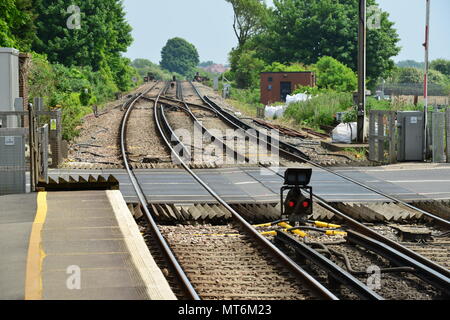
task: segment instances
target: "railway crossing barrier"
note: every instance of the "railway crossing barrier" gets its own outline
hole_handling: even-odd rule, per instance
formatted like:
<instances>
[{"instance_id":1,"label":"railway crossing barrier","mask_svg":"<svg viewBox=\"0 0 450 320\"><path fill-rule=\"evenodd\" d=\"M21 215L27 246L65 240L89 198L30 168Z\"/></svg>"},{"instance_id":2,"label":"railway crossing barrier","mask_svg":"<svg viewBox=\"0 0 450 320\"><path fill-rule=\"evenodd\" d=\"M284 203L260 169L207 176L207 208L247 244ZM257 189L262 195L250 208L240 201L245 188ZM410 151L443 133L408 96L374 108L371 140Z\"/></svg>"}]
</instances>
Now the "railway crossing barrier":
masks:
<instances>
[{"instance_id":1,"label":"railway crossing barrier","mask_svg":"<svg viewBox=\"0 0 450 320\"><path fill-rule=\"evenodd\" d=\"M260 119L264 119L265 117L265 108L263 107L257 107L257 118Z\"/></svg>"}]
</instances>

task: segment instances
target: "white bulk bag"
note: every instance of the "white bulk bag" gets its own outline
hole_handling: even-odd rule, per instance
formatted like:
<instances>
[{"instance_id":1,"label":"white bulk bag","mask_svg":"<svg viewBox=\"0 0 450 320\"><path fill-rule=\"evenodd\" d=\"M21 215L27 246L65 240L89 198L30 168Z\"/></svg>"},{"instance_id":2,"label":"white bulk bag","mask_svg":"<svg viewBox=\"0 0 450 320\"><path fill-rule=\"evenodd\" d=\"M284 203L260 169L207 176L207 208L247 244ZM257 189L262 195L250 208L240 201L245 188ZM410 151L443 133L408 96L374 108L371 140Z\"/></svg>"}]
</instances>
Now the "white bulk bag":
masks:
<instances>
[{"instance_id":1,"label":"white bulk bag","mask_svg":"<svg viewBox=\"0 0 450 320\"><path fill-rule=\"evenodd\" d=\"M342 143L351 144L357 137L357 125L356 121L351 123L342 123L337 126L332 132L332 142L335 143Z\"/></svg>"}]
</instances>

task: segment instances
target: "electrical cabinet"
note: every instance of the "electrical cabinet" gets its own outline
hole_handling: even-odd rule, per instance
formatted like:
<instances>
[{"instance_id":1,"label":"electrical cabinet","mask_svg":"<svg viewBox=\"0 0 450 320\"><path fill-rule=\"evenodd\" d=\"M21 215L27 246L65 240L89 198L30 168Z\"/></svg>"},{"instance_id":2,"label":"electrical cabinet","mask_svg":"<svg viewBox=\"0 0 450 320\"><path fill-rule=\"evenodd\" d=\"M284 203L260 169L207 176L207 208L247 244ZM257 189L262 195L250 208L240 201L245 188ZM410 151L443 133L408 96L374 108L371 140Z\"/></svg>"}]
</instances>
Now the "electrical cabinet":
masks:
<instances>
[{"instance_id":1,"label":"electrical cabinet","mask_svg":"<svg viewBox=\"0 0 450 320\"><path fill-rule=\"evenodd\" d=\"M423 153L424 141L424 116L423 112L417 111L404 111L397 114L399 142L398 147L398 161L423 161L424 159Z\"/></svg>"},{"instance_id":2,"label":"electrical cabinet","mask_svg":"<svg viewBox=\"0 0 450 320\"><path fill-rule=\"evenodd\" d=\"M26 176L25 147L24 136L13 135L9 136L4 135L0 136L0 195L17 194L26 192L26 186L25 182Z\"/></svg>"},{"instance_id":3,"label":"electrical cabinet","mask_svg":"<svg viewBox=\"0 0 450 320\"><path fill-rule=\"evenodd\" d=\"M19 98L19 51L12 48L0 48L0 111L14 111L15 98ZM15 128L18 126L17 117L13 116L9 116L1 118L1 127Z\"/></svg>"}]
</instances>

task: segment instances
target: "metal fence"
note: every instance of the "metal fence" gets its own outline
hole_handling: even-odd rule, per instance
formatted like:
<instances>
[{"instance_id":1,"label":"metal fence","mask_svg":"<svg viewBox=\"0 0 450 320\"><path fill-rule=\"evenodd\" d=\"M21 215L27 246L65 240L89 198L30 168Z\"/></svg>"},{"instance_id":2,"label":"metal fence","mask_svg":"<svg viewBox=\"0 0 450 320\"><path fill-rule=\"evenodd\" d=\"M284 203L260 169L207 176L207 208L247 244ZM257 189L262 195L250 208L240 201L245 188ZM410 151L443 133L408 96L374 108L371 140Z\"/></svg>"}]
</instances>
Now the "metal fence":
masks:
<instances>
[{"instance_id":1,"label":"metal fence","mask_svg":"<svg viewBox=\"0 0 450 320\"><path fill-rule=\"evenodd\" d=\"M396 163L399 155L401 157L399 128L397 122L397 112L393 111L389 111L371 110L369 115L370 119L369 124L369 160L382 163ZM429 128L428 133L429 137L427 146L432 162L437 163L450 162L450 108L443 112L430 112L428 119Z\"/></svg>"},{"instance_id":2,"label":"metal fence","mask_svg":"<svg viewBox=\"0 0 450 320\"><path fill-rule=\"evenodd\" d=\"M396 113L393 111L388 111L370 110L369 127L369 160L384 163L394 163L397 161L396 142L397 140L395 127Z\"/></svg>"},{"instance_id":3,"label":"metal fence","mask_svg":"<svg viewBox=\"0 0 450 320\"><path fill-rule=\"evenodd\" d=\"M0 195L14 194L26 192L26 185L25 178L27 169L25 157L25 140L29 130L22 128L16 128L12 129L6 128L2 128L0 131Z\"/></svg>"},{"instance_id":4,"label":"metal fence","mask_svg":"<svg viewBox=\"0 0 450 320\"><path fill-rule=\"evenodd\" d=\"M391 84L379 85L376 90L382 91L384 90L385 95L404 95L421 96L424 92L424 88L423 84L411 83L403 84L405 83L399 83L395 84ZM448 90L444 87L438 84L428 84L428 96L448 96L449 94Z\"/></svg>"},{"instance_id":5,"label":"metal fence","mask_svg":"<svg viewBox=\"0 0 450 320\"><path fill-rule=\"evenodd\" d=\"M58 132L58 123L61 119L60 112L52 112L40 111L36 112L31 106L29 111L14 111L0 112L0 117L5 118L5 117L14 118L13 124L23 124L26 117L29 128L0 128L0 195L23 193L26 192L25 173L30 170L30 186L31 191L35 191L35 187L38 182L47 182L48 170L49 138L52 138L49 132L49 126L46 122L43 127L39 127L39 116L45 115L49 117L51 126L50 127L53 131ZM25 146L28 142L29 148L29 167L26 162ZM58 139L58 135L53 133L54 140ZM60 150L61 141L57 144L59 152Z\"/></svg>"},{"instance_id":6,"label":"metal fence","mask_svg":"<svg viewBox=\"0 0 450 320\"><path fill-rule=\"evenodd\" d=\"M446 112L446 151L447 163L450 163L450 109L447 109Z\"/></svg>"},{"instance_id":7,"label":"metal fence","mask_svg":"<svg viewBox=\"0 0 450 320\"><path fill-rule=\"evenodd\" d=\"M446 162L446 156L445 152L446 146L446 113L440 112L431 112L431 129L430 127L431 134L431 146L430 144L432 160L435 163L439 163Z\"/></svg>"}]
</instances>

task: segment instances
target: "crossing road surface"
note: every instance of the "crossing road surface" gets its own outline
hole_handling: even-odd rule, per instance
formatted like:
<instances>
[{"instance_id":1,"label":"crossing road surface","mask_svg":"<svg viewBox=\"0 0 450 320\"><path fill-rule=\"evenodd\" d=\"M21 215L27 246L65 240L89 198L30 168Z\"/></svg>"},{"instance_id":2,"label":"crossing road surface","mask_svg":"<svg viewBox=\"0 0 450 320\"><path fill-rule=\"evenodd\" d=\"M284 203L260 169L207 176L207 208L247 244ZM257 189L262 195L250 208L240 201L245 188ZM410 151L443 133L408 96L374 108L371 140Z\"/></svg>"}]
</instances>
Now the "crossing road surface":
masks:
<instances>
[{"instance_id":1,"label":"crossing road surface","mask_svg":"<svg viewBox=\"0 0 450 320\"><path fill-rule=\"evenodd\" d=\"M450 200L450 165L445 164L435 165L410 164L392 166L363 168L335 168L338 172L405 201L422 200ZM229 168L209 170L195 170L205 182L226 200L232 203L271 203L279 201L279 193L282 183L281 179L269 170L262 168L250 168ZM143 182L144 190L150 202L169 202L180 203L215 202L208 193L198 186L197 182L183 170L149 169L147 170L136 170L139 179ZM347 181L333 174L314 168L311 184L315 193L328 201L360 202L389 201L389 200L364 188ZM101 174L105 175L114 174L119 181L121 190L127 202L135 202L136 198L126 172L122 170L50 170L50 176L54 178L82 175L86 177L90 174L95 175ZM284 169L280 167L279 172L283 173Z\"/></svg>"}]
</instances>

